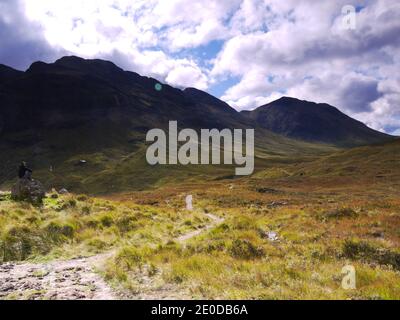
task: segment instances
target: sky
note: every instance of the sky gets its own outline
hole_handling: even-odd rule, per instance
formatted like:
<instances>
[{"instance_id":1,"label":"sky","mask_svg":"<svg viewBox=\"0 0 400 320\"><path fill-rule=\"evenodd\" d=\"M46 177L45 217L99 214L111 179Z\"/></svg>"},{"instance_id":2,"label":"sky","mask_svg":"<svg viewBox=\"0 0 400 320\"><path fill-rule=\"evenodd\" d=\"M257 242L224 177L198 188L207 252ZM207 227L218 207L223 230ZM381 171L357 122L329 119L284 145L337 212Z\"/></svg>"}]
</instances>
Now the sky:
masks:
<instances>
[{"instance_id":1,"label":"sky","mask_svg":"<svg viewBox=\"0 0 400 320\"><path fill-rule=\"evenodd\" d=\"M222 99L238 110L250 110L284 96L288 96L321 103L328 103L377 130L400 135L400 1L394 0L207 0L0 0L0 63L25 71L33 61L52 62L65 55L76 55L85 58L98 58L110 60L126 70L134 71L180 88L193 87L206 91Z\"/></svg>"}]
</instances>

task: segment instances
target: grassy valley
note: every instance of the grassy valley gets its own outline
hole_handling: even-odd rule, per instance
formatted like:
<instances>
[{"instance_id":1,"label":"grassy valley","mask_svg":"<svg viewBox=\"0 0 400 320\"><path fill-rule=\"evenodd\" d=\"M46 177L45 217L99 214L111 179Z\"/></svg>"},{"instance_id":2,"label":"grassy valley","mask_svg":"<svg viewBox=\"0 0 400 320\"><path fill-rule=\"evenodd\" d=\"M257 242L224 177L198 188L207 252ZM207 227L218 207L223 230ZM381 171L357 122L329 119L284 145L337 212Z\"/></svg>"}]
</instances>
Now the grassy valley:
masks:
<instances>
[{"instance_id":1,"label":"grassy valley","mask_svg":"<svg viewBox=\"0 0 400 320\"><path fill-rule=\"evenodd\" d=\"M234 175L234 166L189 165L185 166L172 165L164 166L150 166L146 160L146 153L145 134L141 131L122 128L116 123L110 121L72 129L62 129L33 132L27 131L3 135L0 145L0 152L3 156L0 165L0 188L9 189L15 181L16 167L22 159L28 161L35 171L35 176L49 189L54 188L58 189L65 188L75 193L106 194L131 190L141 190L158 187L168 182L181 182L187 180L211 180ZM334 146L323 144L315 144L286 138L262 129L256 129L256 149L255 170L259 171L276 164L299 161L309 161L323 154L327 154L339 149ZM79 164L80 160L85 160L86 164Z\"/></svg>"},{"instance_id":2,"label":"grassy valley","mask_svg":"<svg viewBox=\"0 0 400 320\"><path fill-rule=\"evenodd\" d=\"M336 152L313 161L279 163L258 171L255 176L235 179L180 179L180 184L172 181L150 190L117 192L95 198L82 195L50 193L41 207L11 201L6 193L1 196L0 209L1 250L3 262L13 260L47 261L112 252L96 269L121 298L145 299L160 298L255 299L400 299L400 225L399 176L398 141L387 144ZM355 267L357 283L356 290L344 290L341 286L343 267L350 264ZM194 211L185 209L185 198L189 193L193 196ZM214 225L209 213L221 219ZM180 237L197 231L182 242ZM4 297L14 298L12 294Z\"/></svg>"}]
</instances>

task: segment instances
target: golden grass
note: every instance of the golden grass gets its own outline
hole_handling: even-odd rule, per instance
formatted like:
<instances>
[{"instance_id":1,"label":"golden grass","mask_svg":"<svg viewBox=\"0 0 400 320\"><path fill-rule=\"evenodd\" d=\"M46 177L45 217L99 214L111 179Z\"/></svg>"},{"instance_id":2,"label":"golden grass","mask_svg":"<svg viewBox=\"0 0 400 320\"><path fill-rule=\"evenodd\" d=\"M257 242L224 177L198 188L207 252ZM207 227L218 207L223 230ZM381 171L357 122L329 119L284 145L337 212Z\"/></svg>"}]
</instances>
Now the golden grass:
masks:
<instances>
[{"instance_id":1,"label":"golden grass","mask_svg":"<svg viewBox=\"0 0 400 320\"><path fill-rule=\"evenodd\" d=\"M382 147L366 147L343 152L312 162L282 165L277 165L248 178L203 181L199 178L178 184L169 183L155 190L118 193L101 198L73 195L48 197L41 208L22 203L14 203L5 195L0 202L0 256L1 260L48 259L94 254L116 248L118 253L107 264L103 275L118 288L123 288L133 295L144 290L168 287L187 292L194 298L221 299L400 299L400 193L400 166L392 164L398 157L398 143L389 145L389 151ZM174 241L181 235L200 228L210 223L206 212L225 218L223 223L183 243ZM356 290L346 290L341 287L342 267L351 264L356 270ZM185 198L189 193L193 196L194 212L185 211ZM276 232L278 240L270 240L267 232Z\"/></svg>"}]
</instances>

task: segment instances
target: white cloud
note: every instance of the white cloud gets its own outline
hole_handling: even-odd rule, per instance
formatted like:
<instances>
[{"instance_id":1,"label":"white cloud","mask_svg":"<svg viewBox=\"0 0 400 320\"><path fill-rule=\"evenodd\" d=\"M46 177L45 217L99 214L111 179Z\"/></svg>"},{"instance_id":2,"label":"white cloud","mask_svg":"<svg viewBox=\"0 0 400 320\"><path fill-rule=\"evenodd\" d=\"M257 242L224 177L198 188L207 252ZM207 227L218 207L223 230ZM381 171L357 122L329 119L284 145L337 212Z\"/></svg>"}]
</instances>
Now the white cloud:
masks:
<instances>
[{"instance_id":1,"label":"white cloud","mask_svg":"<svg viewBox=\"0 0 400 320\"><path fill-rule=\"evenodd\" d=\"M265 0L263 3L269 7L264 13L269 18L262 27L259 12L253 16L253 23L246 21L246 13L253 11L259 1L250 1L252 5L243 6L236 15L241 17L247 31L236 35L229 39L215 61L211 74L215 81L228 75L240 76L240 82L226 91L222 98L239 109L251 109L259 106L260 102L269 102L276 97L287 95L319 102L327 102L374 127L389 131L398 125L400 104L396 103L400 88L395 80L396 75L394 71L400 69L398 58L400 54L400 2L385 0L363 1L364 8L356 15L356 30L343 30L341 7L350 3L356 5L356 1L285 1ZM259 29L250 29L251 25L258 26ZM385 117L378 117L379 113L383 113Z\"/></svg>"},{"instance_id":2,"label":"white cloud","mask_svg":"<svg viewBox=\"0 0 400 320\"><path fill-rule=\"evenodd\" d=\"M167 3L163 1L118 1L110 0L102 1L84 0L67 1L47 0L39 1L25 0L27 16L34 21L40 22L44 30L44 36L51 45L63 47L68 52L87 58L96 57L114 57L126 68L133 70L145 75L153 76L172 85L179 86L195 86L201 89L206 89L208 85L206 72L201 69L193 59L187 59L175 58L160 48L151 48L163 45L164 39L173 37L177 39L171 42L176 48L197 45L219 37L221 25L216 22L210 25L205 25L205 14L189 14L190 8L186 5L186 12L179 9L184 8L185 1L172 1ZM188 26L190 21L201 24L193 24L191 32L177 28L165 31L158 30L175 23L184 23Z\"/></svg>"},{"instance_id":3,"label":"white cloud","mask_svg":"<svg viewBox=\"0 0 400 320\"><path fill-rule=\"evenodd\" d=\"M180 65L172 70L168 75L166 79L166 82L176 86L183 87L195 87L199 89L206 89L208 85L206 77L196 65L191 65L189 64L185 66L184 65Z\"/></svg>"}]
</instances>

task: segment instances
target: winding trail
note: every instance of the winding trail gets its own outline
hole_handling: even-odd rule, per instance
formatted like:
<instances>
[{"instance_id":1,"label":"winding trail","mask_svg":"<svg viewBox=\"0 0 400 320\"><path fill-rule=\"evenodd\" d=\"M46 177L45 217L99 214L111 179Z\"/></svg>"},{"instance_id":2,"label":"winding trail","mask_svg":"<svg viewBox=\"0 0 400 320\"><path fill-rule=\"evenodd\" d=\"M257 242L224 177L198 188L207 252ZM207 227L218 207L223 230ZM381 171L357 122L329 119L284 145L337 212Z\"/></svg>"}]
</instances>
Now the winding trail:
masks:
<instances>
[{"instance_id":1,"label":"winding trail","mask_svg":"<svg viewBox=\"0 0 400 320\"><path fill-rule=\"evenodd\" d=\"M62 300L112 300L124 298L133 299L178 299L187 297L183 292L177 293L175 287L166 284L156 283L160 279L161 273L157 274L153 277L148 276L145 267L141 272L137 274L139 285L144 289L132 294L126 294L117 292L111 288L97 272L108 258L115 254L115 250L105 253L85 258L80 258L68 260L59 260L46 263L19 263L9 262L0 265L0 299L39 299ZM182 243L207 231L224 221L225 220L212 214L206 213L212 222L203 228L188 233L176 238L177 242Z\"/></svg>"},{"instance_id":2,"label":"winding trail","mask_svg":"<svg viewBox=\"0 0 400 320\"><path fill-rule=\"evenodd\" d=\"M190 232L181 236L176 239L177 242L182 243L192 238L193 238L202 233L209 230L215 226L224 222L224 218L220 218L210 213L206 213L205 215L213 222L203 228Z\"/></svg>"}]
</instances>

